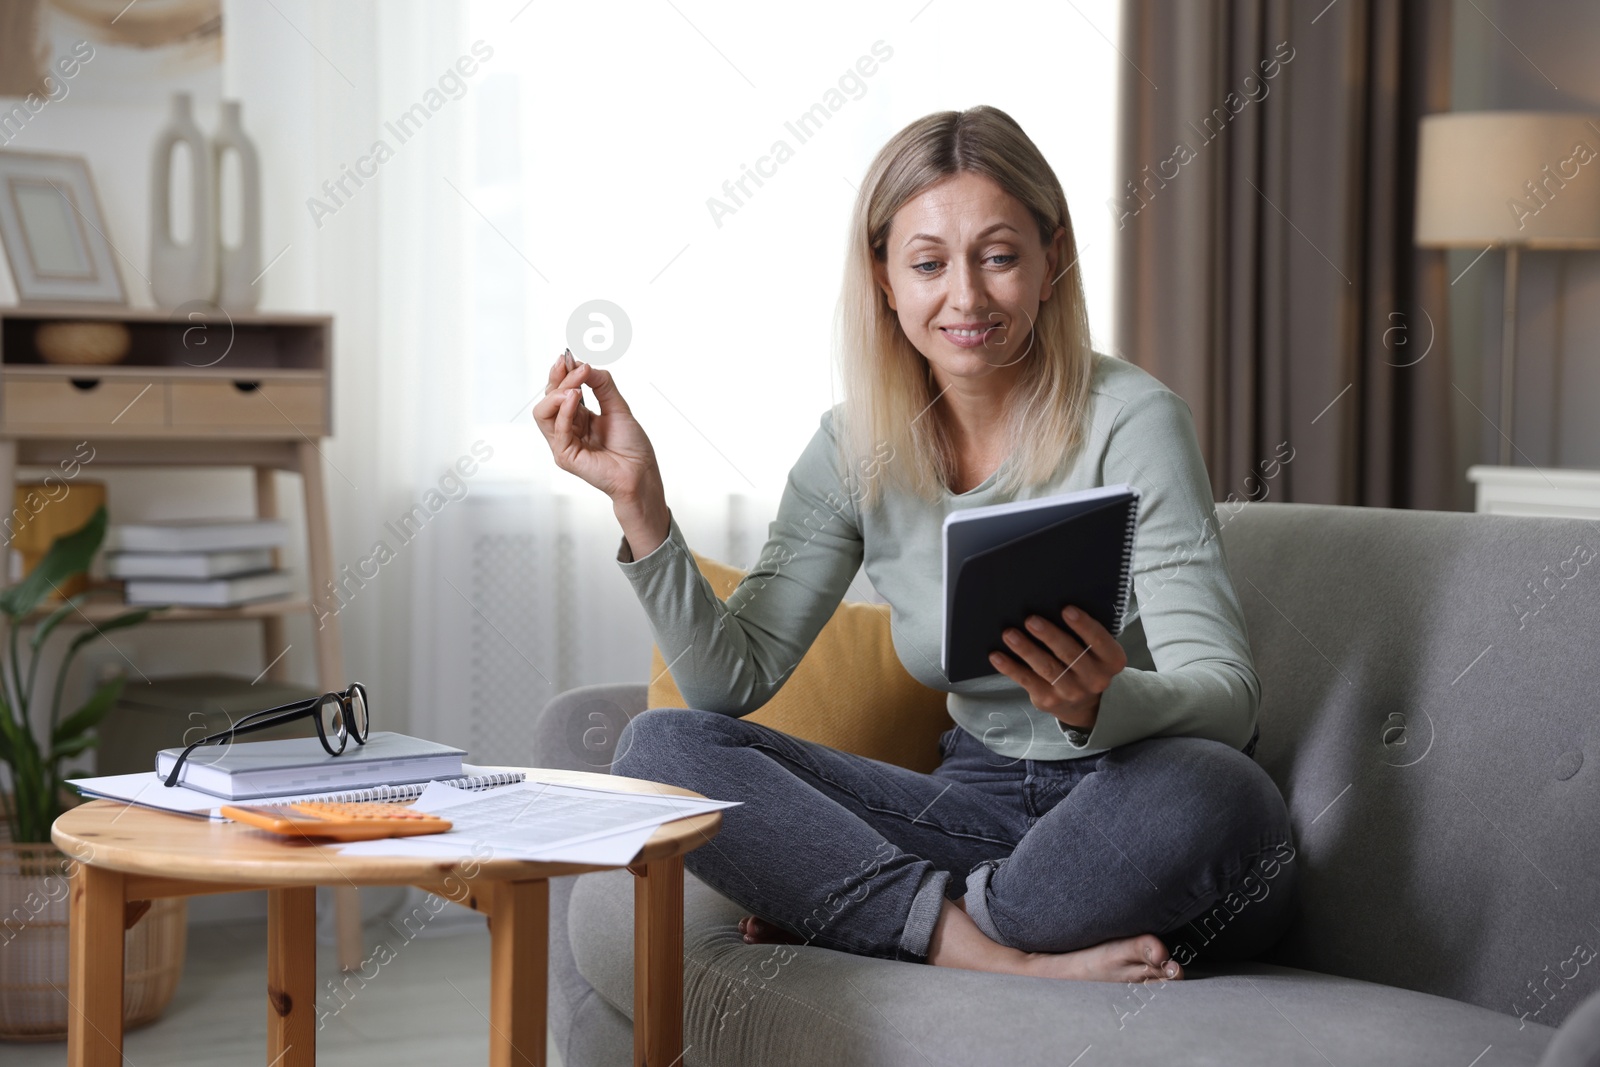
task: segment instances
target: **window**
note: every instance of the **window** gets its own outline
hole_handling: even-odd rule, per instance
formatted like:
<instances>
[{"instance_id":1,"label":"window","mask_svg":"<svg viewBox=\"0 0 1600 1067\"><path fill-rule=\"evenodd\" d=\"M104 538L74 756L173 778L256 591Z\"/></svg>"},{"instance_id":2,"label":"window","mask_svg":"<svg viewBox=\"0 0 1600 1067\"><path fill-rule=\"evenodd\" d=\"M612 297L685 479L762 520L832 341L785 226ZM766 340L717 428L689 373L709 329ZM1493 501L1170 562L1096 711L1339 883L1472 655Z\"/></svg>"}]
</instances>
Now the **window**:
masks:
<instances>
[{"instance_id":1,"label":"window","mask_svg":"<svg viewBox=\"0 0 1600 1067\"><path fill-rule=\"evenodd\" d=\"M539 395L576 309L592 299L609 301L624 312L632 339L608 366L655 445L669 487L775 496L821 415L833 402L832 325L855 186L877 148L902 125L930 111L990 103L1011 113L1038 143L1063 181L1074 218L1094 336L1103 351L1110 347L1113 179L1119 0L963 5L952 2L764 6L684 0L592 5L475 1L471 7L469 40L483 39L495 51L467 99L469 156L462 240L471 302L464 351L470 365L473 418L509 460L530 471L551 469L547 450L519 401ZM578 483L554 471L558 489Z\"/></svg>"}]
</instances>

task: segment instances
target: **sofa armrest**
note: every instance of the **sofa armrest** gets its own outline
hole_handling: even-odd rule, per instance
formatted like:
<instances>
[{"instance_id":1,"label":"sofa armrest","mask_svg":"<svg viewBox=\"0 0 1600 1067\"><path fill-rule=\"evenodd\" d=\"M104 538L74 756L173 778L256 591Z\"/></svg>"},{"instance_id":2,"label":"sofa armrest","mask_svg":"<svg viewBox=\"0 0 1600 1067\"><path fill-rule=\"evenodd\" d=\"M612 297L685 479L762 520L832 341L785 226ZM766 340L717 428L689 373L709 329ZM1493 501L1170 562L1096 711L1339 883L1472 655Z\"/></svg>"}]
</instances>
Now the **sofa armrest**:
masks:
<instances>
[{"instance_id":1,"label":"sofa armrest","mask_svg":"<svg viewBox=\"0 0 1600 1067\"><path fill-rule=\"evenodd\" d=\"M1600 992L1591 995L1567 1017L1548 1046L1539 1062L1539 1067L1600 1067Z\"/></svg>"},{"instance_id":2,"label":"sofa armrest","mask_svg":"<svg viewBox=\"0 0 1600 1067\"><path fill-rule=\"evenodd\" d=\"M553 698L535 718L533 725L532 753L534 766L608 773L617 740L625 724L647 707L647 686L639 683L606 683L579 687L565 691Z\"/></svg>"},{"instance_id":3,"label":"sofa armrest","mask_svg":"<svg viewBox=\"0 0 1600 1067\"><path fill-rule=\"evenodd\" d=\"M568 1067L592 1067L597 1062L625 1062L631 1033L621 1013L613 1013L578 971L570 943L567 919L570 896L576 876L550 879L548 977L550 992L548 1023L561 1058ZM626 683L582 686L559 694L534 716L531 761L537 767L608 773L617 739L627 722L647 707L647 685ZM610 1051L597 1053L593 1049L610 1047Z\"/></svg>"}]
</instances>

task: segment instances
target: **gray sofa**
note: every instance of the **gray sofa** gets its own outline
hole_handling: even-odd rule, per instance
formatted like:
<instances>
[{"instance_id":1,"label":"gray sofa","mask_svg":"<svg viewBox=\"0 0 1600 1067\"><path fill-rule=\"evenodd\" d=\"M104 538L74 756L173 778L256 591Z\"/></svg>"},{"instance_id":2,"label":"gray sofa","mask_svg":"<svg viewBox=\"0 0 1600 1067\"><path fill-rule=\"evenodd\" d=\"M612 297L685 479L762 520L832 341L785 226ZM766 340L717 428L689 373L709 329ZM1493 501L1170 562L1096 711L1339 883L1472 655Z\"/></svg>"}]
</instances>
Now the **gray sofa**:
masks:
<instances>
[{"instance_id":1,"label":"gray sofa","mask_svg":"<svg viewBox=\"0 0 1600 1067\"><path fill-rule=\"evenodd\" d=\"M1600 1064L1600 663L1600 557L1600 522L1254 503L1221 519L1226 552L1246 614L1263 690L1257 758L1283 790L1294 821L1300 868L1297 919L1265 959L1154 987L1026 979L865 958L816 947L745 946L734 929L741 910L690 875L686 889L685 1058L686 1065L1150 1065L1437 1064L1445 1067ZM632 875L619 871L558 880L551 895L551 1024L566 1067L630 1063L632 995ZM645 685L590 686L559 695L536 720L538 763L603 770L620 725L645 707Z\"/></svg>"}]
</instances>

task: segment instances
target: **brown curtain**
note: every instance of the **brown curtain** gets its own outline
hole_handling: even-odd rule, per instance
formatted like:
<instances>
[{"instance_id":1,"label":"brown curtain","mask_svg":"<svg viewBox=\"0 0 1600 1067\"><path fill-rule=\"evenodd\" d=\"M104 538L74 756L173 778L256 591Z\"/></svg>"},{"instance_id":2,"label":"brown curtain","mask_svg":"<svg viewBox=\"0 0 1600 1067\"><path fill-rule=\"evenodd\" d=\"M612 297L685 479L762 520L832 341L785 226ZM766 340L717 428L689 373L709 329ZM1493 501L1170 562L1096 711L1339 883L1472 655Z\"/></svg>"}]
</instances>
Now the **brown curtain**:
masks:
<instances>
[{"instance_id":1,"label":"brown curtain","mask_svg":"<svg viewBox=\"0 0 1600 1067\"><path fill-rule=\"evenodd\" d=\"M1117 220L1117 353L1156 375L1190 404L1217 497L1446 509L1456 507L1458 474L1452 457L1444 252L1412 247L1417 128L1421 114L1449 109L1449 0L1125 0L1118 195L1109 206Z\"/></svg>"}]
</instances>

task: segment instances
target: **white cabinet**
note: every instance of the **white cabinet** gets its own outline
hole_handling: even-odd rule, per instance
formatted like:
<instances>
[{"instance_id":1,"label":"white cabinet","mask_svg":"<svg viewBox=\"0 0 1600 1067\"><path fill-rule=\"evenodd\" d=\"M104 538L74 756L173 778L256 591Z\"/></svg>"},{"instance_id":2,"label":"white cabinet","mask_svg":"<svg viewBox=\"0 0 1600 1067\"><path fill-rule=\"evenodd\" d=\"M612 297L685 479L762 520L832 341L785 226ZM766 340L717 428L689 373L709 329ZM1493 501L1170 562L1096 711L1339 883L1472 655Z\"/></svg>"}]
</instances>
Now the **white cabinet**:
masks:
<instances>
[{"instance_id":1,"label":"white cabinet","mask_svg":"<svg viewBox=\"0 0 1600 1067\"><path fill-rule=\"evenodd\" d=\"M1600 471L1479 465L1468 468L1467 478L1476 485L1476 512L1489 514L1589 518L1600 518Z\"/></svg>"}]
</instances>

